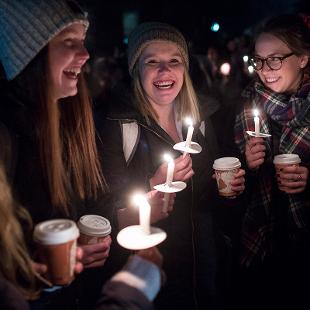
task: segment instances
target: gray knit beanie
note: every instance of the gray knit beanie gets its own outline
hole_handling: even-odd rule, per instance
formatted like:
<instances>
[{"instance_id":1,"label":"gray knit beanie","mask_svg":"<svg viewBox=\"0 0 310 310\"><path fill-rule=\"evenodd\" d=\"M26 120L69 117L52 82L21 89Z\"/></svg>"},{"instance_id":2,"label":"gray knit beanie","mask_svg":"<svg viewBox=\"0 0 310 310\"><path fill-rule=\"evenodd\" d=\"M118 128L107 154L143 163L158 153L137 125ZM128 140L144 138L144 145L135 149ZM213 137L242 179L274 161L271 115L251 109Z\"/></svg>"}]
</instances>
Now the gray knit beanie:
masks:
<instances>
[{"instance_id":1,"label":"gray knit beanie","mask_svg":"<svg viewBox=\"0 0 310 310\"><path fill-rule=\"evenodd\" d=\"M185 60L187 68L189 65L188 48L184 37L176 28L170 25L165 23L153 22L148 22L138 25L130 34L128 40L128 66L130 75L132 75L133 69L137 61L141 54L148 44L155 41L170 41L176 44Z\"/></svg>"},{"instance_id":2,"label":"gray knit beanie","mask_svg":"<svg viewBox=\"0 0 310 310\"><path fill-rule=\"evenodd\" d=\"M83 23L88 29L87 13L83 12L76 2L68 0L0 0L0 59L5 71L7 79L11 80L17 76L31 61L51 39L65 28L74 23Z\"/></svg>"}]
</instances>

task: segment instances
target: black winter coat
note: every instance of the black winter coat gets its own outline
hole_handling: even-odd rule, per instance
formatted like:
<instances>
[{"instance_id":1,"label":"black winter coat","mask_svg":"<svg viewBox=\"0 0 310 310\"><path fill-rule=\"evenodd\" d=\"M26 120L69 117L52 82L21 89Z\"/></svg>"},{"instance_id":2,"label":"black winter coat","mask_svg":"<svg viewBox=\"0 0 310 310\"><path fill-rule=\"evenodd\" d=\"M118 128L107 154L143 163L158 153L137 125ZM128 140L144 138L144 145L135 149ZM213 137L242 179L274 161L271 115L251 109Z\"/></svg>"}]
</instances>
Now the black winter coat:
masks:
<instances>
[{"instance_id":1,"label":"black winter coat","mask_svg":"<svg viewBox=\"0 0 310 310\"><path fill-rule=\"evenodd\" d=\"M213 173L212 165L214 160L219 156L215 134L210 120L206 118L205 125L205 136L196 126L192 140L202 145L202 153L192 155L193 170L195 174L187 184L187 188L177 194L173 211L167 219L161 221L155 225L165 230L168 237L159 247L164 257L164 264L163 268L167 274L167 285L163 288L156 301L155 305L160 309L195 309L198 300L200 309L207 307L211 309L215 305L220 294L222 284L226 281L220 279L224 275L227 262L220 262L226 254L226 248L221 230L215 219L217 208L228 203L218 197L215 180L211 178ZM149 180L162 163L163 153L169 153L175 158L182 154L173 149L174 142L166 132L154 121L149 126L141 115L128 106L114 107L105 120L99 113L97 117L99 140L99 151L102 158L103 171L112 192L120 197L118 207L123 208L127 206L129 195L138 188L149 191ZM136 122L140 129L137 145L127 163L125 159L123 149L122 124ZM183 128L183 137L186 137L186 128Z\"/></svg>"}]
</instances>

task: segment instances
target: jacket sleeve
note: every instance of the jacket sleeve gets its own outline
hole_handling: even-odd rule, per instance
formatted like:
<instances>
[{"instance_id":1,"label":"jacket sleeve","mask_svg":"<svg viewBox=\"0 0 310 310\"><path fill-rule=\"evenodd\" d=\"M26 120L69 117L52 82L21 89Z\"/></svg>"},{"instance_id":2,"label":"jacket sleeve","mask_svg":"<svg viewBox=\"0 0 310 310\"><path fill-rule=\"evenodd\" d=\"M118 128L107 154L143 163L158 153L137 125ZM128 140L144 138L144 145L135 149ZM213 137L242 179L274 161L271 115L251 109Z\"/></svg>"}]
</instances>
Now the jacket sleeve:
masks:
<instances>
[{"instance_id":1,"label":"jacket sleeve","mask_svg":"<svg viewBox=\"0 0 310 310\"><path fill-rule=\"evenodd\" d=\"M121 282L114 281L110 281L105 284L100 297L97 302L96 310L118 310L122 309L131 310L135 310L142 309L149 310L153 309L152 303L146 298L144 294L137 289L126 284Z\"/></svg>"}]
</instances>

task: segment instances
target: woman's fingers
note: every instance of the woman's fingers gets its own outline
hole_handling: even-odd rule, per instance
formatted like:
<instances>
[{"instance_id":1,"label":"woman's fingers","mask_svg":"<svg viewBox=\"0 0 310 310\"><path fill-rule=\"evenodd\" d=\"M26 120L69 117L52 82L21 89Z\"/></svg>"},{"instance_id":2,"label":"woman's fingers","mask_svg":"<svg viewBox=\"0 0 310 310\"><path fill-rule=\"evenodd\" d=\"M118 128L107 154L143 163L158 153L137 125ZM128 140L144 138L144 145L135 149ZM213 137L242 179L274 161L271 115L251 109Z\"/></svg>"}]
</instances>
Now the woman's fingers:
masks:
<instances>
[{"instance_id":1,"label":"woman's fingers","mask_svg":"<svg viewBox=\"0 0 310 310\"><path fill-rule=\"evenodd\" d=\"M235 174L234 178L231 182L231 187L234 192L241 193L245 190L245 170L243 169L239 169L239 171Z\"/></svg>"},{"instance_id":2,"label":"woman's fingers","mask_svg":"<svg viewBox=\"0 0 310 310\"><path fill-rule=\"evenodd\" d=\"M247 143L245 153L247 164L250 169L255 169L259 167L264 161L266 148L264 144L264 142L262 138L251 138Z\"/></svg>"},{"instance_id":3,"label":"woman's fingers","mask_svg":"<svg viewBox=\"0 0 310 310\"><path fill-rule=\"evenodd\" d=\"M277 174L277 178L279 189L289 194L294 194L299 193L304 191L307 185L308 179L308 168L303 166L299 166L293 165L291 166L287 166L282 168L280 172L280 173Z\"/></svg>"},{"instance_id":4,"label":"woman's fingers","mask_svg":"<svg viewBox=\"0 0 310 310\"><path fill-rule=\"evenodd\" d=\"M83 249L84 254L82 260L82 262L85 268L103 266L105 262L109 255L110 247L112 241L110 236L108 236L103 240L105 241L96 244L90 245L83 245L79 246Z\"/></svg>"},{"instance_id":5,"label":"woman's fingers","mask_svg":"<svg viewBox=\"0 0 310 310\"><path fill-rule=\"evenodd\" d=\"M186 181L191 178L194 174L194 172L192 168L192 160L190 156L190 155L187 154L183 159L183 155L179 156L175 161L175 167L174 176L174 180L179 181Z\"/></svg>"}]
</instances>

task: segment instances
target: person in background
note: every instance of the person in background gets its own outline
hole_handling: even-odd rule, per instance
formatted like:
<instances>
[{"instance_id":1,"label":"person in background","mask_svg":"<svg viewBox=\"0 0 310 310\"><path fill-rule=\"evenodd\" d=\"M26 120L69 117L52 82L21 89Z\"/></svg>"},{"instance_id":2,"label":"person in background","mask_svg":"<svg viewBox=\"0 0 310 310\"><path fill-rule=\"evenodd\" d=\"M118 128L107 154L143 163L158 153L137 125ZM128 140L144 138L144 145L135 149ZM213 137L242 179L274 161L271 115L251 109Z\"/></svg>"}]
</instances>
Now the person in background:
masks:
<instances>
[{"instance_id":1,"label":"person in background","mask_svg":"<svg viewBox=\"0 0 310 310\"><path fill-rule=\"evenodd\" d=\"M201 113L189 74L189 57L186 41L182 34L171 25L155 22L147 22L140 25L129 35L128 58L129 72L132 78L132 89L127 97L123 92L120 98L115 99L106 119L96 116L100 138L98 145L104 174L112 192L118 193L120 200L118 213L126 214L123 202L137 187L149 191L154 185L166 183L167 164L163 162L163 155L168 152L174 159L175 167L173 180L187 182L187 188L181 192L177 193L173 210L163 211L163 216L158 218L156 225L167 231L167 240L158 246L165 257L164 269L167 273L167 284L155 301L155 306L159 309L213 309L217 304L220 290L219 286L224 284L219 278L224 264L219 261L226 256L218 253L225 248L223 238L214 220L214 208L225 205L223 201L216 203L218 196L215 182L212 178L212 165L217 156L216 141L211 122ZM195 125L193 140L202 146L202 152L191 157L188 153L185 157L180 152L173 149L173 145L185 139L187 127L183 123L186 117L190 117ZM238 195L244 188L244 171L240 170L232 181L233 189Z\"/></svg>"},{"instance_id":2,"label":"person in background","mask_svg":"<svg viewBox=\"0 0 310 310\"><path fill-rule=\"evenodd\" d=\"M4 69L7 81L2 83L1 96L1 120L8 130L11 148L11 160L7 168L13 192L18 202L28 210L35 224L48 219L65 217L77 221L82 214L99 214L109 218L108 196L97 153L92 107L83 76L82 69L89 56L84 44L87 30L89 24L86 13L73 1L57 0L46 1L42 0L22 0L10 1L0 0L0 59ZM83 299L87 296L86 289L98 281L98 290L102 285L102 280L90 276L91 271L85 270L82 275L67 288L47 293L44 299L49 305L51 295L57 295L62 304L69 309L83 304ZM111 239L107 238L103 243L83 246L83 263L86 269L103 266L109 254ZM54 310L57 306L50 305ZM95 275L100 271L96 269Z\"/></svg>"},{"instance_id":3,"label":"person in background","mask_svg":"<svg viewBox=\"0 0 310 310\"><path fill-rule=\"evenodd\" d=\"M308 293L303 284L309 279L310 271L309 263L310 255L309 231L310 227L310 199L309 176L310 154L310 78L309 74L310 38L310 29L306 27L301 17L297 15L282 15L271 18L260 27L255 37L255 48L250 62L258 75L243 93L244 102L243 109L237 116L235 126L235 141L244 155L248 171L247 187L249 200L243 223L241 260L243 279L241 298L246 306L250 300L257 300L259 307L267 302L278 307L292 305L299 308L308 300ZM297 154L301 159L300 165L293 165L286 167L277 175L273 163L273 156L287 153ZM261 132L271 134L270 138L251 137L246 134L246 130L254 130L253 111L254 107L259 110Z\"/></svg>"}]
</instances>

